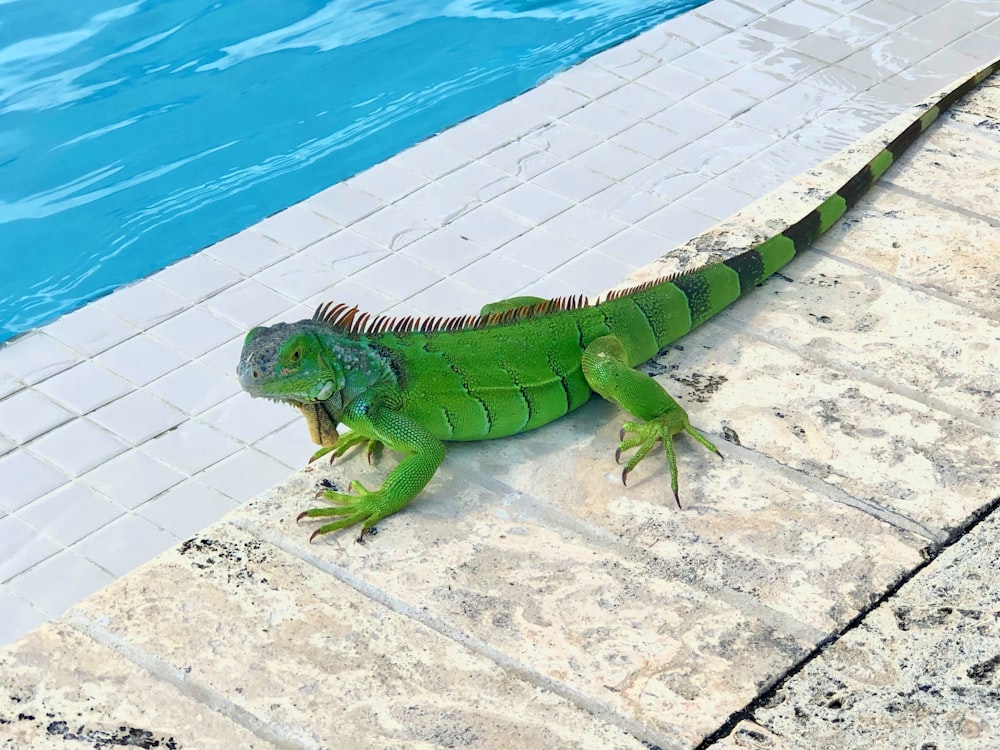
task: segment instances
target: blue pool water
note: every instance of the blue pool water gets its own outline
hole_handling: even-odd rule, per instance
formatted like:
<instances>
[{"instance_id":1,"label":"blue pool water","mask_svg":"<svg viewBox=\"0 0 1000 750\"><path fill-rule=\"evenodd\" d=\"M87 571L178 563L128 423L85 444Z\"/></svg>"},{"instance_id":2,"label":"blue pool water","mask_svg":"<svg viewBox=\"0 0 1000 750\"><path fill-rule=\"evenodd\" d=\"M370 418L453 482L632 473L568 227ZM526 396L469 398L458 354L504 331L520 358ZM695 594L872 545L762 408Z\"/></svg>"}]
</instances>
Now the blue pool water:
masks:
<instances>
[{"instance_id":1,"label":"blue pool water","mask_svg":"<svg viewBox=\"0 0 1000 750\"><path fill-rule=\"evenodd\" d=\"M0 0L0 342L196 251L444 129L528 89L555 72L706 0L164 0Z\"/></svg>"}]
</instances>

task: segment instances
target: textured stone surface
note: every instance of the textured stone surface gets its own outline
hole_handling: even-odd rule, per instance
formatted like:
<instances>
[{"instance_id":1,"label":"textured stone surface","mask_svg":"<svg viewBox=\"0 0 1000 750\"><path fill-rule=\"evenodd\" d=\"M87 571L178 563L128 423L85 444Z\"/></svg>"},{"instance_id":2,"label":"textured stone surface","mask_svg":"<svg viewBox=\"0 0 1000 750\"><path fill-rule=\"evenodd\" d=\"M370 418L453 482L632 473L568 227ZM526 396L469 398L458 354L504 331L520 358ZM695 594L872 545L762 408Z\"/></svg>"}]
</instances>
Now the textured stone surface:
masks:
<instances>
[{"instance_id":1,"label":"textured stone surface","mask_svg":"<svg viewBox=\"0 0 1000 750\"><path fill-rule=\"evenodd\" d=\"M62 750L66 748L98 748L124 746L147 748L188 748L228 750L235 748L266 750L277 747L226 718L222 714L145 671L107 647L98 644L61 621L39 627L17 643L16 648L0 651L0 747L4 750Z\"/></svg>"},{"instance_id":2,"label":"textured stone surface","mask_svg":"<svg viewBox=\"0 0 1000 750\"><path fill-rule=\"evenodd\" d=\"M682 562L664 559L636 544L626 544L540 501L482 477L484 485L470 480L467 470L443 470L409 510L381 523L381 533L359 546L351 533L332 535L309 547L307 540L314 523L295 524L293 519L309 502L315 480L324 475L343 487L347 476L374 485L381 470L368 468L362 457L341 466L311 468L279 490L253 501L236 519L258 533L278 535L279 543L298 555L314 555L342 571L339 575L358 580L465 634L531 670L581 695L594 706L646 726L663 741L696 743L808 651L818 634L761 607L757 612L742 599L686 584Z\"/></svg>"},{"instance_id":3,"label":"textured stone surface","mask_svg":"<svg viewBox=\"0 0 1000 750\"><path fill-rule=\"evenodd\" d=\"M504 669L473 650L380 603L386 596L367 590L367 596L314 566L228 524L220 523L82 603L77 614L95 628L170 669L175 670L210 703L230 704L294 746L327 747L471 746L504 748L512 746L577 748L589 737L606 747L639 749L639 741L544 689L521 679L514 670ZM418 575L426 570L400 567L397 572Z\"/></svg>"},{"instance_id":4,"label":"textured stone surface","mask_svg":"<svg viewBox=\"0 0 1000 750\"><path fill-rule=\"evenodd\" d=\"M917 576L786 683L766 705L755 712L755 719L780 738L790 738L812 748L888 747L993 749L1000 743L1000 602L995 585L1000 572L1000 515L995 512L956 545L946 551Z\"/></svg>"}]
</instances>

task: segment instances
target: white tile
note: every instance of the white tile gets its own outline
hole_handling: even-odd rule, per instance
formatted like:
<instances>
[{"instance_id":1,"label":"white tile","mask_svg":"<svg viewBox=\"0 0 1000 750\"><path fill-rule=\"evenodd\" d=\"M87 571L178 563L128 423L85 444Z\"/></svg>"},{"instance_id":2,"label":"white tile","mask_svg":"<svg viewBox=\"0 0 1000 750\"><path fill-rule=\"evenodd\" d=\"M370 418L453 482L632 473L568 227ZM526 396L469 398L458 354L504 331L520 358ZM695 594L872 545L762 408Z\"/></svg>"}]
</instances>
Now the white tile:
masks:
<instances>
[{"instance_id":1,"label":"white tile","mask_svg":"<svg viewBox=\"0 0 1000 750\"><path fill-rule=\"evenodd\" d=\"M92 356L138 333L137 327L111 312L96 305L87 305L82 308L67 314L45 327L45 332L58 341L88 356Z\"/></svg>"},{"instance_id":2,"label":"white tile","mask_svg":"<svg viewBox=\"0 0 1000 750\"><path fill-rule=\"evenodd\" d=\"M719 37L728 32L726 27L702 17L691 13L686 13L669 20L663 24L663 29L667 32L686 40L696 45L703 45Z\"/></svg>"},{"instance_id":3,"label":"white tile","mask_svg":"<svg viewBox=\"0 0 1000 750\"><path fill-rule=\"evenodd\" d=\"M344 278L344 274L337 271L331 265L323 263L304 253L297 254L274 265L254 275L253 280L277 292L281 295L292 300L304 299L331 287Z\"/></svg>"},{"instance_id":4,"label":"white tile","mask_svg":"<svg viewBox=\"0 0 1000 750\"><path fill-rule=\"evenodd\" d=\"M783 136L788 134L805 124L808 114L800 111L795 111L771 101L762 101L737 117L735 121L766 133L772 133Z\"/></svg>"},{"instance_id":5,"label":"white tile","mask_svg":"<svg viewBox=\"0 0 1000 750\"><path fill-rule=\"evenodd\" d=\"M730 33L714 41L704 47L706 51L728 60L744 65L760 59L776 49L775 44L742 32ZM693 72L698 73L698 71L687 68ZM719 75L712 78L719 79Z\"/></svg>"},{"instance_id":6,"label":"white tile","mask_svg":"<svg viewBox=\"0 0 1000 750\"><path fill-rule=\"evenodd\" d=\"M717 114L696 106L692 103L687 101L681 101L650 118L650 122L694 140L718 128L727 122L727 119Z\"/></svg>"},{"instance_id":7,"label":"white tile","mask_svg":"<svg viewBox=\"0 0 1000 750\"><path fill-rule=\"evenodd\" d=\"M592 131L582 127L574 126L562 121L555 121L524 136L521 141L531 146L548 152L564 160L569 159L586 150L600 143L603 139Z\"/></svg>"},{"instance_id":8,"label":"white tile","mask_svg":"<svg viewBox=\"0 0 1000 750\"><path fill-rule=\"evenodd\" d=\"M309 459L318 447L310 442L307 425L301 419L296 421L264 438L255 445L258 449L294 469L298 469L307 465Z\"/></svg>"},{"instance_id":9,"label":"white tile","mask_svg":"<svg viewBox=\"0 0 1000 750\"><path fill-rule=\"evenodd\" d=\"M535 179L534 184L577 202L584 200L606 188L613 182L610 178L580 165L570 162L565 162Z\"/></svg>"},{"instance_id":10,"label":"white tile","mask_svg":"<svg viewBox=\"0 0 1000 750\"><path fill-rule=\"evenodd\" d=\"M498 168L481 161L475 161L444 177L441 182L450 186L480 201L487 201L511 189L521 183L516 178Z\"/></svg>"},{"instance_id":11,"label":"white tile","mask_svg":"<svg viewBox=\"0 0 1000 750\"><path fill-rule=\"evenodd\" d=\"M254 230L294 250L300 250L337 231L340 226L324 217L298 204L269 217L256 225Z\"/></svg>"},{"instance_id":12,"label":"white tile","mask_svg":"<svg viewBox=\"0 0 1000 750\"><path fill-rule=\"evenodd\" d=\"M237 503L215 490L193 480L187 480L177 485L139 508L137 512L143 517L178 538L184 539L196 534L219 519L228 512L237 507Z\"/></svg>"},{"instance_id":13,"label":"white tile","mask_svg":"<svg viewBox=\"0 0 1000 750\"><path fill-rule=\"evenodd\" d=\"M160 285L181 295L192 302L199 302L240 280L240 275L206 253L196 253L195 255L177 262L156 274L153 278Z\"/></svg>"},{"instance_id":14,"label":"white tile","mask_svg":"<svg viewBox=\"0 0 1000 750\"><path fill-rule=\"evenodd\" d=\"M640 267L649 263L660 257L674 247L662 237L636 227L629 227L597 245L593 248L604 255L617 260L632 267Z\"/></svg>"},{"instance_id":15,"label":"white tile","mask_svg":"<svg viewBox=\"0 0 1000 750\"><path fill-rule=\"evenodd\" d=\"M259 451L248 449L233 455L197 475L196 480L220 492L239 503L245 502L288 478L290 471L286 465Z\"/></svg>"},{"instance_id":16,"label":"white tile","mask_svg":"<svg viewBox=\"0 0 1000 750\"><path fill-rule=\"evenodd\" d=\"M200 419L242 442L253 443L301 418L299 412L290 406L263 399L253 399L242 391L200 415Z\"/></svg>"},{"instance_id":17,"label":"white tile","mask_svg":"<svg viewBox=\"0 0 1000 750\"><path fill-rule=\"evenodd\" d=\"M398 301L383 294L375 288L365 284L354 278L348 278L326 293L305 300L305 305L309 308L314 309L319 305L330 301L343 302L349 305L357 305L363 311L374 315L382 313Z\"/></svg>"},{"instance_id":18,"label":"white tile","mask_svg":"<svg viewBox=\"0 0 1000 750\"><path fill-rule=\"evenodd\" d=\"M486 304L495 300L482 289L474 288L453 278L445 278L436 284L413 296L408 302L436 316L464 315L478 312ZM299 466L297 462L292 465Z\"/></svg>"},{"instance_id":19,"label":"white tile","mask_svg":"<svg viewBox=\"0 0 1000 750\"><path fill-rule=\"evenodd\" d=\"M35 389L53 400L79 414L85 414L131 391L132 387L128 382L91 361L86 361L38 384ZM0 416L0 432L3 432L3 417ZM2 412L4 402L0 402L0 415Z\"/></svg>"},{"instance_id":20,"label":"white tile","mask_svg":"<svg viewBox=\"0 0 1000 750\"><path fill-rule=\"evenodd\" d=\"M660 197L631 185L623 183L616 183L584 201L582 205L627 224L632 224L644 218L660 208L664 205L664 200Z\"/></svg>"},{"instance_id":21,"label":"white tile","mask_svg":"<svg viewBox=\"0 0 1000 750\"><path fill-rule=\"evenodd\" d=\"M74 551L84 556L117 577L124 575L177 543L180 539L159 528L144 518L133 515L125 515L77 543Z\"/></svg>"},{"instance_id":22,"label":"white tile","mask_svg":"<svg viewBox=\"0 0 1000 750\"><path fill-rule=\"evenodd\" d=\"M787 23L805 26L811 28L821 27L838 19L840 14L816 6L802 0L790 0L792 1L771 12L770 17Z\"/></svg>"},{"instance_id":23,"label":"white tile","mask_svg":"<svg viewBox=\"0 0 1000 750\"><path fill-rule=\"evenodd\" d=\"M617 180L621 179L640 170L652 161L649 157L616 143L605 142L585 152L576 157L575 162Z\"/></svg>"},{"instance_id":24,"label":"white tile","mask_svg":"<svg viewBox=\"0 0 1000 750\"><path fill-rule=\"evenodd\" d=\"M45 614L5 588L0 590L0 610L4 615L0 620L0 648L11 643L43 623L48 619Z\"/></svg>"},{"instance_id":25,"label":"white tile","mask_svg":"<svg viewBox=\"0 0 1000 750\"><path fill-rule=\"evenodd\" d=\"M25 335L0 347L0 374L5 373L11 377L6 381L15 380L29 384L33 384L58 373L82 361L84 357L40 331L35 331ZM13 389L13 385L6 385L5 390Z\"/></svg>"},{"instance_id":26,"label":"white tile","mask_svg":"<svg viewBox=\"0 0 1000 750\"><path fill-rule=\"evenodd\" d=\"M349 179L346 183L380 199L386 203L393 203L426 183L425 177L395 164L391 160L376 165L365 171Z\"/></svg>"},{"instance_id":27,"label":"white tile","mask_svg":"<svg viewBox=\"0 0 1000 750\"><path fill-rule=\"evenodd\" d=\"M0 433L20 443L25 443L71 420L73 416L70 412L55 404L44 395L33 389L26 389L10 396L0 402Z\"/></svg>"},{"instance_id":28,"label":"white tile","mask_svg":"<svg viewBox=\"0 0 1000 750\"><path fill-rule=\"evenodd\" d=\"M251 275L289 256L293 252L290 248L252 230L246 230L223 240L205 249L204 253L240 273L246 275Z\"/></svg>"},{"instance_id":29,"label":"white tile","mask_svg":"<svg viewBox=\"0 0 1000 750\"><path fill-rule=\"evenodd\" d=\"M789 81L783 77L768 73L751 65L743 67L722 79L721 83L731 89L747 94L756 99L763 101L789 86Z\"/></svg>"},{"instance_id":30,"label":"white tile","mask_svg":"<svg viewBox=\"0 0 1000 750\"><path fill-rule=\"evenodd\" d=\"M719 175L776 142L777 136L735 122L730 122L693 143L676 151L665 158L662 163L683 171L711 176Z\"/></svg>"},{"instance_id":31,"label":"white tile","mask_svg":"<svg viewBox=\"0 0 1000 750\"><path fill-rule=\"evenodd\" d=\"M440 182L431 182L400 200L396 205L408 215L416 217L427 222L436 227L440 227L449 220L465 212L478 203L478 199Z\"/></svg>"},{"instance_id":32,"label":"white tile","mask_svg":"<svg viewBox=\"0 0 1000 750\"><path fill-rule=\"evenodd\" d=\"M733 29L739 28L759 17L760 13L737 4L728 0L715 0L694 10L697 15Z\"/></svg>"},{"instance_id":33,"label":"white tile","mask_svg":"<svg viewBox=\"0 0 1000 750\"><path fill-rule=\"evenodd\" d=\"M28 569L56 552L60 547L54 541L40 534L23 520L11 515L0 517L0 570L0 584Z\"/></svg>"},{"instance_id":34,"label":"white tile","mask_svg":"<svg viewBox=\"0 0 1000 750\"><path fill-rule=\"evenodd\" d=\"M415 217L395 206L389 205L353 225L352 230L389 249L399 249L427 234L432 228L431 223L423 219Z\"/></svg>"},{"instance_id":35,"label":"white tile","mask_svg":"<svg viewBox=\"0 0 1000 750\"><path fill-rule=\"evenodd\" d=\"M9 586L22 597L51 617L57 617L70 607L113 581L114 576L72 550L62 550L11 581Z\"/></svg>"},{"instance_id":36,"label":"white tile","mask_svg":"<svg viewBox=\"0 0 1000 750\"><path fill-rule=\"evenodd\" d=\"M374 288L386 295L397 300L404 300L441 279L441 274L401 254L393 254L355 274L357 280Z\"/></svg>"},{"instance_id":37,"label":"white tile","mask_svg":"<svg viewBox=\"0 0 1000 750\"><path fill-rule=\"evenodd\" d=\"M611 142L633 150L654 159L659 159L688 143L688 139L672 131L658 125L643 121L617 134Z\"/></svg>"},{"instance_id":38,"label":"white tile","mask_svg":"<svg viewBox=\"0 0 1000 750\"><path fill-rule=\"evenodd\" d=\"M718 222L715 219L677 204L673 204L662 209L639 223L638 227L662 236L675 245L683 243L708 229Z\"/></svg>"},{"instance_id":39,"label":"white tile","mask_svg":"<svg viewBox=\"0 0 1000 750\"><path fill-rule=\"evenodd\" d=\"M206 306L213 312L228 319L237 325L237 329L247 331L251 328L293 307L295 303L282 295L255 281L246 280L216 295L206 302Z\"/></svg>"},{"instance_id":40,"label":"white tile","mask_svg":"<svg viewBox=\"0 0 1000 750\"><path fill-rule=\"evenodd\" d=\"M357 187L341 182L315 195L304 201L303 205L343 226L347 226L369 215L385 205L383 201L365 192Z\"/></svg>"},{"instance_id":41,"label":"white tile","mask_svg":"<svg viewBox=\"0 0 1000 750\"><path fill-rule=\"evenodd\" d=\"M853 53L856 49L853 45L820 32L810 34L792 45L793 49L827 63L833 64Z\"/></svg>"},{"instance_id":42,"label":"white tile","mask_svg":"<svg viewBox=\"0 0 1000 750\"><path fill-rule=\"evenodd\" d=\"M124 513L124 508L101 495L82 483L75 482L66 485L32 502L18 511L18 515L38 530L65 546L69 546L85 536L106 525Z\"/></svg>"},{"instance_id":43,"label":"white tile","mask_svg":"<svg viewBox=\"0 0 1000 750\"><path fill-rule=\"evenodd\" d=\"M591 98L597 98L614 90L625 84L627 80L597 66L588 64L584 62L573 67L557 75L556 82L565 88L571 89Z\"/></svg>"},{"instance_id":44,"label":"white tile","mask_svg":"<svg viewBox=\"0 0 1000 750\"><path fill-rule=\"evenodd\" d=\"M712 81L720 79L741 67L741 61L705 48L699 48L673 61L672 64L676 67ZM771 46L765 42L758 40L761 47L767 48Z\"/></svg>"},{"instance_id":45,"label":"white tile","mask_svg":"<svg viewBox=\"0 0 1000 750\"><path fill-rule=\"evenodd\" d=\"M350 230L345 229L317 243L306 250L304 254L329 267L340 276L348 276L386 256L388 252L387 248Z\"/></svg>"},{"instance_id":46,"label":"white tile","mask_svg":"<svg viewBox=\"0 0 1000 750\"><path fill-rule=\"evenodd\" d=\"M631 50L640 52L644 55L654 59L653 61L668 62L687 53L697 47L686 40L665 31L662 24L634 38L628 43Z\"/></svg>"},{"instance_id":47,"label":"white tile","mask_svg":"<svg viewBox=\"0 0 1000 750\"><path fill-rule=\"evenodd\" d=\"M26 387L21 381L3 372L0 372L0 399L4 398ZM0 348L0 353L4 350Z\"/></svg>"},{"instance_id":48,"label":"white tile","mask_svg":"<svg viewBox=\"0 0 1000 750\"><path fill-rule=\"evenodd\" d=\"M688 98L689 102L729 119L734 117L758 103L753 97L729 88L721 83L713 83L695 92Z\"/></svg>"},{"instance_id":49,"label":"white tile","mask_svg":"<svg viewBox=\"0 0 1000 750\"><path fill-rule=\"evenodd\" d=\"M804 81L804 85L812 85L825 91L831 91L842 97L841 101L858 94L871 87L879 76L864 74L835 65L830 65L808 77Z\"/></svg>"},{"instance_id":50,"label":"white tile","mask_svg":"<svg viewBox=\"0 0 1000 750\"><path fill-rule=\"evenodd\" d=\"M32 441L31 451L71 476L78 476L126 450L127 446L124 442L106 430L82 416Z\"/></svg>"},{"instance_id":51,"label":"white tile","mask_svg":"<svg viewBox=\"0 0 1000 750\"><path fill-rule=\"evenodd\" d=\"M445 229L441 229L430 234L403 248L402 253L443 274L451 274L473 262L487 253L486 249Z\"/></svg>"},{"instance_id":52,"label":"white tile","mask_svg":"<svg viewBox=\"0 0 1000 750\"><path fill-rule=\"evenodd\" d=\"M549 272L585 251L586 247L564 237L553 234L544 229L538 228L517 238L500 249L499 254L542 272Z\"/></svg>"},{"instance_id":53,"label":"white tile","mask_svg":"<svg viewBox=\"0 0 1000 750\"><path fill-rule=\"evenodd\" d=\"M188 299L150 280L146 279L119 290L108 296L93 303L128 321L138 328L145 329L179 313L191 305Z\"/></svg>"},{"instance_id":54,"label":"white tile","mask_svg":"<svg viewBox=\"0 0 1000 750\"><path fill-rule=\"evenodd\" d=\"M396 155L393 159L399 167L435 180L471 161L470 155L449 146L436 137L424 141Z\"/></svg>"},{"instance_id":55,"label":"white tile","mask_svg":"<svg viewBox=\"0 0 1000 750\"><path fill-rule=\"evenodd\" d=\"M490 205L482 205L460 217L448 225L449 230L462 237L466 238L488 250L493 250L528 230L527 226Z\"/></svg>"},{"instance_id":56,"label":"white tile","mask_svg":"<svg viewBox=\"0 0 1000 750\"><path fill-rule=\"evenodd\" d=\"M0 436L0 456L4 455L14 450L18 446L13 441L1 435Z\"/></svg>"},{"instance_id":57,"label":"white tile","mask_svg":"<svg viewBox=\"0 0 1000 750\"><path fill-rule=\"evenodd\" d=\"M789 81L800 81L823 67L824 63L794 50L785 47L781 47L773 53L766 56L754 64L755 68Z\"/></svg>"},{"instance_id":58,"label":"white tile","mask_svg":"<svg viewBox=\"0 0 1000 750\"><path fill-rule=\"evenodd\" d=\"M629 189L647 192L659 200L663 204L668 204L679 197L704 184L708 181L706 177L686 171L674 166L662 163L655 163L645 170L629 178L625 185Z\"/></svg>"},{"instance_id":59,"label":"white tile","mask_svg":"<svg viewBox=\"0 0 1000 750\"><path fill-rule=\"evenodd\" d=\"M182 474L152 458L140 450L131 450L117 457L82 476L80 481L96 489L116 503L130 509L134 508L179 482L184 478Z\"/></svg>"},{"instance_id":60,"label":"white tile","mask_svg":"<svg viewBox=\"0 0 1000 750\"><path fill-rule=\"evenodd\" d=\"M605 69L627 80L635 80L661 64L659 59L644 53L640 47L648 46L648 41L633 40L633 44L623 44L612 47L590 58L589 63Z\"/></svg>"},{"instance_id":61,"label":"white tile","mask_svg":"<svg viewBox=\"0 0 1000 750\"><path fill-rule=\"evenodd\" d=\"M202 306L192 307L164 322L150 329L147 333L165 342L189 358L194 358L220 345L240 333L240 329L230 322L213 315Z\"/></svg>"},{"instance_id":62,"label":"white tile","mask_svg":"<svg viewBox=\"0 0 1000 750\"><path fill-rule=\"evenodd\" d=\"M520 95L519 99L524 105L537 111L555 117L561 117L583 106L589 101L587 97L563 87L553 78Z\"/></svg>"},{"instance_id":63,"label":"white tile","mask_svg":"<svg viewBox=\"0 0 1000 750\"><path fill-rule=\"evenodd\" d=\"M563 197L539 187L531 183L525 183L492 200L490 204L501 208L525 220L529 224L537 224L543 222L570 207L572 202Z\"/></svg>"},{"instance_id":64,"label":"white tile","mask_svg":"<svg viewBox=\"0 0 1000 750\"><path fill-rule=\"evenodd\" d=\"M212 350L198 359L227 377L235 374L235 369L239 360L245 338L247 332L241 332L241 334L222 345ZM310 309L307 314L298 317L308 317L313 313ZM288 320L293 320L295 316L290 316ZM293 308L290 314L297 308Z\"/></svg>"},{"instance_id":65,"label":"white tile","mask_svg":"<svg viewBox=\"0 0 1000 750\"><path fill-rule=\"evenodd\" d=\"M501 254L493 254L483 258L455 274L454 278L477 289L481 289L495 299L501 299L513 296L515 292L537 278L537 272L520 263Z\"/></svg>"},{"instance_id":66,"label":"white tile","mask_svg":"<svg viewBox=\"0 0 1000 750\"><path fill-rule=\"evenodd\" d=\"M587 256L573 260L556 270L552 275L556 280L564 282L575 288L577 293L582 293L592 298L618 283L634 269L620 261L595 253L589 253Z\"/></svg>"},{"instance_id":67,"label":"white tile","mask_svg":"<svg viewBox=\"0 0 1000 750\"><path fill-rule=\"evenodd\" d=\"M542 228L556 235L568 238L587 247L591 247L616 233L625 227L625 223L582 205L577 205L542 225Z\"/></svg>"},{"instance_id":68,"label":"white tile","mask_svg":"<svg viewBox=\"0 0 1000 750\"><path fill-rule=\"evenodd\" d=\"M202 363L195 361L188 363L148 385L146 390L160 397L186 414L196 415L238 392L240 388L234 375L223 375Z\"/></svg>"},{"instance_id":69,"label":"white tile","mask_svg":"<svg viewBox=\"0 0 1000 750\"><path fill-rule=\"evenodd\" d=\"M40 460L24 450L17 450L0 457L0 507L10 511L16 510L68 481L68 476Z\"/></svg>"},{"instance_id":70,"label":"white tile","mask_svg":"<svg viewBox=\"0 0 1000 750\"><path fill-rule=\"evenodd\" d=\"M122 343L97 356L94 361L112 372L125 378L136 385L141 386L181 365L185 360L180 353L168 345L148 335L139 335Z\"/></svg>"},{"instance_id":71,"label":"white tile","mask_svg":"<svg viewBox=\"0 0 1000 750\"><path fill-rule=\"evenodd\" d=\"M631 82L599 99L598 101L609 105L641 118L646 118L664 109L679 98L674 91L665 93L645 85L641 82Z\"/></svg>"},{"instance_id":72,"label":"white tile","mask_svg":"<svg viewBox=\"0 0 1000 750\"><path fill-rule=\"evenodd\" d=\"M240 447L238 443L222 433L208 426L192 421L187 421L175 429L160 435L144 444L143 449L153 457L186 474L193 474L236 452Z\"/></svg>"},{"instance_id":73,"label":"white tile","mask_svg":"<svg viewBox=\"0 0 1000 750\"><path fill-rule=\"evenodd\" d=\"M572 113L563 119L563 122L592 131L603 138L609 138L635 124L643 118L635 114L625 112L602 101L593 101L585 107Z\"/></svg>"},{"instance_id":74,"label":"white tile","mask_svg":"<svg viewBox=\"0 0 1000 750\"><path fill-rule=\"evenodd\" d=\"M489 126L476 118L472 118L447 129L436 137L437 140L457 151L470 155L475 158L482 156L510 141L510 136Z\"/></svg>"},{"instance_id":75,"label":"white tile","mask_svg":"<svg viewBox=\"0 0 1000 750\"><path fill-rule=\"evenodd\" d=\"M744 208L752 202L753 198L748 194L714 181L692 191L678 200L679 205L688 207L720 221Z\"/></svg>"},{"instance_id":76,"label":"white tile","mask_svg":"<svg viewBox=\"0 0 1000 750\"><path fill-rule=\"evenodd\" d=\"M173 428L187 419L187 415L170 405L144 391L136 390L94 411L88 418L129 442L137 445L157 435Z\"/></svg>"},{"instance_id":77,"label":"white tile","mask_svg":"<svg viewBox=\"0 0 1000 750\"><path fill-rule=\"evenodd\" d=\"M545 124L553 119L553 115L544 110L536 108L533 104L537 104L537 99L533 102L517 97L494 107L480 114L477 118L489 126L514 137L519 137L529 131Z\"/></svg>"},{"instance_id":78,"label":"white tile","mask_svg":"<svg viewBox=\"0 0 1000 750\"><path fill-rule=\"evenodd\" d=\"M529 180L558 164L562 161L558 156L534 145L527 140L519 140L502 147L486 155L483 160L489 164L521 180Z\"/></svg>"},{"instance_id":79,"label":"white tile","mask_svg":"<svg viewBox=\"0 0 1000 750\"><path fill-rule=\"evenodd\" d=\"M816 28L815 24L810 23L804 24L794 24L778 19L772 14L750 24L747 28L750 33L764 40L772 42L777 45L786 45L799 39L809 33L812 28Z\"/></svg>"}]
</instances>

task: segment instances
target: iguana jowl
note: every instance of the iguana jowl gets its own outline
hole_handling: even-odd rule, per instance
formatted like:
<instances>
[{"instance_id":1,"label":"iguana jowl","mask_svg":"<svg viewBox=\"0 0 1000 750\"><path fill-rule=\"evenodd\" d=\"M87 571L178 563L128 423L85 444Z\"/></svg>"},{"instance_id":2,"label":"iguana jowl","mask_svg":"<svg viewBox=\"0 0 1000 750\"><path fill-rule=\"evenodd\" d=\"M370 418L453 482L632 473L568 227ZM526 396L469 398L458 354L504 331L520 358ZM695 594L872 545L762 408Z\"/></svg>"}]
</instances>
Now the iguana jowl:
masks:
<instances>
[{"instance_id":1,"label":"iguana jowl","mask_svg":"<svg viewBox=\"0 0 1000 750\"><path fill-rule=\"evenodd\" d=\"M636 419L625 422L614 458L633 448L622 473L622 481L660 440L667 455L675 500L679 494L673 436L684 431L715 453L717 449L690 425L687 414L655 379L633 369L764 281L831 227L942 112L1000 67L998 59L952 88L826 200L779 234L723 262L613 293L593 305L581 297L550 300L522 297L491 304L475 316L424 320L373 317L342 304L321 306L312 319L252 329L246 337L238 370L240 384L252 395L293 403L304 412L313 441L322 446L313 458L332 451L337 457L354 445L365 444L369 453L382 444L405 455L376 491L351 481L352 494L327 489L321 494L334 505L306 510L301 517L339 517L317 529L310 538L361 523L359 541L376 522L402 509L426 486L444 458L443 441L465 441L504 437L540 427L583 405L594 391L619 405ZM351 430L338 438L337 423Z\"/></svg>"}]
</instances>

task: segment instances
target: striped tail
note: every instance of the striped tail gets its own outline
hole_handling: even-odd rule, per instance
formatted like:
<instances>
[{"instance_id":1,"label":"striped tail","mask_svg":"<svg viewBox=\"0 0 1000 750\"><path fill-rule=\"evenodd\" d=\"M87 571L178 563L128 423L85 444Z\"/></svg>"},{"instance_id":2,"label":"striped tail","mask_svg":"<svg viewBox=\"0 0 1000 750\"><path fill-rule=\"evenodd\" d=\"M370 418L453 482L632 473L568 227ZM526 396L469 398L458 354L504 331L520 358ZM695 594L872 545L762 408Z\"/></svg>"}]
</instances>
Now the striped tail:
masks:
<instances>
[{"instance_id":1,"label":"striped tail","mask_svg":"<svg viewBox=\"0 0 1000 750\"><path fill-rule=\"evenodd\" d=\"M944 112L988 77L1000 69L1000 57L954 86L896 137L878 154L815 209L780 233L723 263L739 275L740 296L744 295L790 261L796 253L804 250L859 201L864 194L927 128Z\"/></svg>"}]
</instances>

